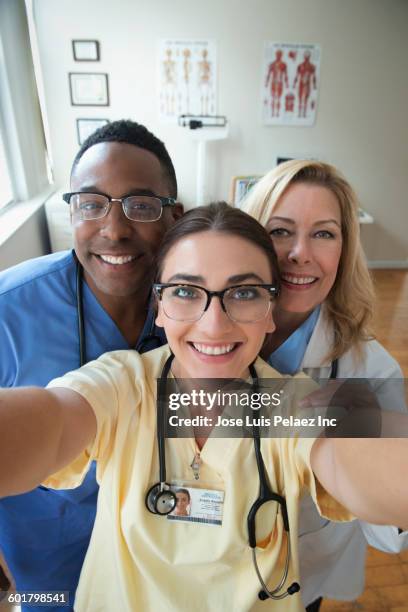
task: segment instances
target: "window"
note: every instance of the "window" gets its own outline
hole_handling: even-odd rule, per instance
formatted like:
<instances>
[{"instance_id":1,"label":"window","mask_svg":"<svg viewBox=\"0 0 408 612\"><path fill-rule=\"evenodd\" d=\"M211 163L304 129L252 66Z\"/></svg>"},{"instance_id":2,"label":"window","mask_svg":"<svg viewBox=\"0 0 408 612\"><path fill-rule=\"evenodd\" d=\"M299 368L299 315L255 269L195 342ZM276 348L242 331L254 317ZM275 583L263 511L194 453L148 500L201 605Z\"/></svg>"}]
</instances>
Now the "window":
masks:
<instances>
[{"instance_id":1,"label":"window","mask_svg":"<svg viewBox=\"0 0 408 612\"><path fill-rule=\"evenodd\" d=\"M7 163L2 136L0 131L0 209L2 208L11 202L13 198L12 187Z\"/></svg>"},{"instance_id":2,"label":"window","mask_svg":"<svg viewBox=\"0 0 408 612\"><path fill-rule=\"evenodd\" d=\"M34 198L49 186L49 182L47 174L46 151L44 144L44 130L39 107L39 97L36 83L25 2L25 0L15 0L8 2L0 1L0 211L10 202L22 202Z\"/></svg>"}]
</instances>

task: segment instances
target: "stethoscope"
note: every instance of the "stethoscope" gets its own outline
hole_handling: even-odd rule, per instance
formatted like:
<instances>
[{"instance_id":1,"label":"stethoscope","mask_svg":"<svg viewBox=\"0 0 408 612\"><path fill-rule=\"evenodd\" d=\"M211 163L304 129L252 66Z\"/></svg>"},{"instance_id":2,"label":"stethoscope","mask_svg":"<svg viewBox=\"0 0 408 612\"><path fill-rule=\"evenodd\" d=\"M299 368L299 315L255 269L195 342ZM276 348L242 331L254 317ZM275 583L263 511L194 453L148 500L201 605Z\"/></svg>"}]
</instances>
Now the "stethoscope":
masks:
<instances>
[{"instance_id":1,"label":"stethoscope","mask_svg":"<svg viewBox=\"0 0 408 612\"><path fill-rule=\"evenodd\" d=\"M81 367L87 362L86 347L85 322L84 317L83 286L83 269L74 252L74 256L76 263L76 302L78 330L80 365ZM155 328L154 317L152 317L148 333L138 344L135 349L140 353L162 346L163 340L160 336L155 333Z\"/></svg>"},{"instance_id":2,"label":"stethoscope","mask_svg":"<svg viewBox=\"0 0 408 612\"><path fill-rule=\"evenodd\" d=\"M338 359L336 359L332 361L331 366L331 370L329 378L331 379L335 379L337 378L338 368Z\"/></svg>"},{"instance_id":3,"label":"stethoscope","mask_svg":"<svg viewBox=\"0 0 408 612\"><path fill-rule=\"evenodd\" d=\"M249 511L247 519L248 538L255 570L263 590L258 595L259 599L264 600L270 598L274 600L280 600L299 591L301 586L296 582L292 583L284 592L280 592L284 588L288 575L291 552L288 515L285 498L273 492L268 483L265 467L261 451L260 442L259 427L253 427L253 439L260 486L258 496ZM281 580L275 588L270 590L265 583L260 573L256 557L256 515L259 509L266 503L271 501L277 502L281 509L283 524L286 533L287 547L285 564ZM171 354L164 365L161 375L158 381L157 416L157 433L159 464L159 482L153 485L148 491L145 498L146 507L151 513L162 516L168 515L175 509L177 502L177 497L166 480L165 443L167 405L166 407L166 381L175 355ZM252 379L252 389L258 389L258 378L255 368L252 363L249 368Z\"/></svg>"}]
</instances>

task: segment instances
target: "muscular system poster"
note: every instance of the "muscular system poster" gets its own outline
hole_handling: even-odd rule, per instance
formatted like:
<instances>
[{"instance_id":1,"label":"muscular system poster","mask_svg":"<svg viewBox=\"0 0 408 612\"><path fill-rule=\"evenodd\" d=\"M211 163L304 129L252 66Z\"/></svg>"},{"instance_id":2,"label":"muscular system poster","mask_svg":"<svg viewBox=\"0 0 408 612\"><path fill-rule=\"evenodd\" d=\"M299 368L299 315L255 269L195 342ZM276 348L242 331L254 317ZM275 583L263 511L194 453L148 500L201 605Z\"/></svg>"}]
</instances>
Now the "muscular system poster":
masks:
<instances>
[{"instance_id":1,"label":"muscular system poster","mask_svg":"<svg viewBox=\"0 0 408 612\"><path fill-rule=\"evenodd\" d=\"M321 50L319 45L310 44L277 43L267 42L265 45L262 84L262 110L264 123L268 125L283 125L312 126L315 121L317 107Z\"/></svg>"}]
</instances>

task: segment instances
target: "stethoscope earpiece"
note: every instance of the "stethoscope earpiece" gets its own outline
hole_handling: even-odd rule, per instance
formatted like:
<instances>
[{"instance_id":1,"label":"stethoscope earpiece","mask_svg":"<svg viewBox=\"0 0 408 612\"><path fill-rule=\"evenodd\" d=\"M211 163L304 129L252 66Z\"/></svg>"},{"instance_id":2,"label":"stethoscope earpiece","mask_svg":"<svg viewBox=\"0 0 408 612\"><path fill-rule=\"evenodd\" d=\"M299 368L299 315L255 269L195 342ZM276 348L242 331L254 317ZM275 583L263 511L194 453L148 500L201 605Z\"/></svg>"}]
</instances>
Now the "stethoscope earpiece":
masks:
<instances>
[{"instance_id":1,"label":"stethoscope earpiece","mask_svg":"<svg viewBox=\"0 0 408 612\"><path fill-rule=\"evenodd\" d=\"M172 491L167 483L157 483L150 488L146 495L145 502L147 508L151 513L159 515L166 515L172 512L176 508L177 500L175 493Z\"/></svg>"},{"instance_id":2,"label":"stethoscope earpiece","mask_svg":"<svg viewBox=\"0 0 408 612\"><path fill-rule=\"evenodd\" d=\"M292 595L300 591L300 586L297 582L293 582L287 590L288 594L291 595Z\"/></svg>"}]
</instances>

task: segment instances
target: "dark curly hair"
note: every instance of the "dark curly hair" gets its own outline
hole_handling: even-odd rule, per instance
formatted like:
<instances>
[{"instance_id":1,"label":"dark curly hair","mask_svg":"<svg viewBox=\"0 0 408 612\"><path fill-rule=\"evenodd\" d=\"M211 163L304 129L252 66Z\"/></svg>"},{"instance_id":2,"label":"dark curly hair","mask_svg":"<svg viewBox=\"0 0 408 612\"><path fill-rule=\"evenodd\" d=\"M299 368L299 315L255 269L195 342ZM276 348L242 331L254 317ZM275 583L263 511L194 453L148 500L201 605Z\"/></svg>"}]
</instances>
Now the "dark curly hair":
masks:
<instances>
[{"instance_id":1,"label":"dark curly hair","mask_svg":"<svg viewBox=\"0 0 408 612\"><path fill-rule=\"evenodd\" d=\"M171 197L177 198L177 182L173 164L164 143L160 140L144 126L133 121L129 120L117 120L101 127L94 131L83 143L76 155L72 165L71 176L83 154L92 146L104 142L121 142L133 145L145 150L149 151L157 157L164 171L168 181Z\"/></svg>"}]
</instances>

